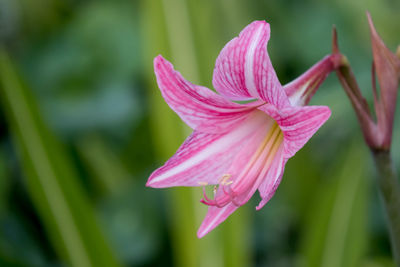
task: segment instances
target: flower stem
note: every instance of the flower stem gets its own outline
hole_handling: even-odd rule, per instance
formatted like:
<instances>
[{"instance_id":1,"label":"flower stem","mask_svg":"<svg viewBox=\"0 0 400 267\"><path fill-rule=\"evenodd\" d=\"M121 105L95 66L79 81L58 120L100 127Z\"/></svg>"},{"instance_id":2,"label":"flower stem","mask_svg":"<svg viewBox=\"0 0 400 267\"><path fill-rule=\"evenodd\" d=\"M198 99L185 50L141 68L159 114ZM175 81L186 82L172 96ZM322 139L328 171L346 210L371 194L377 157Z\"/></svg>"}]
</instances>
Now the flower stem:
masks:
<instances>
[{"instance_id":1,"label":"flower stem","mask_svg":"<svg viewBox=\"0 0 400 267\"><path fill-rule=\"evenodd\" d=\"M372 150L372 153L378 173L378 184L383 198L388 224L393 256L396 262L396 266L400 266L400 186L398 178L390 155L390 151L386 150Z\"/></svg>"}]
</instances>

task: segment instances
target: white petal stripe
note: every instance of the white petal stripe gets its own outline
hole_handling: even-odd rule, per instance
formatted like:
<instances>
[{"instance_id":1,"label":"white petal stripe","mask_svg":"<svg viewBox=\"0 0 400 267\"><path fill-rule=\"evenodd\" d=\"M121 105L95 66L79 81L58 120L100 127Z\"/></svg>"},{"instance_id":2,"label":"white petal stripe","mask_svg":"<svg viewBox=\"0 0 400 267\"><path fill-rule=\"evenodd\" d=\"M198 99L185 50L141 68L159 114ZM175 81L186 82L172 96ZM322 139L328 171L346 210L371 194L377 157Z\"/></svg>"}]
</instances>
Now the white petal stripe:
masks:
<instances>
[{"instance_id":1,"label":"white petal stripe","mask_svg":"<svg viewBox=\"0 0 400 267\"><path fill-rule=\"evenodd\" d=\"M252 96L260 98L257 88L255 84L254 71L254 56L256 49L256 48L263 33L263 29L264 25L260 24L256 32L253 36L249 47L245 57L245 84L247 89Z\"/></svg>"}]
</instances>

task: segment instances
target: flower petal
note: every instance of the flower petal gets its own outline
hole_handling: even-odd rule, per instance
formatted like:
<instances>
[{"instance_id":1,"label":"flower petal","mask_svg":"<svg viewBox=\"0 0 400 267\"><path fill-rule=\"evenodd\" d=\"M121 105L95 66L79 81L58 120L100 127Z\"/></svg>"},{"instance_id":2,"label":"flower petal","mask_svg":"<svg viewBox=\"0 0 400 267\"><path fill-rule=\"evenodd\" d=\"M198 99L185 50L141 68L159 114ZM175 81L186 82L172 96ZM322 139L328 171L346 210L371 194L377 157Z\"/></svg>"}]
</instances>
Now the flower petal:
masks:
<instances>
[{"instance_id":1,"label":"flower petal","mask_svg":"<svg viewBox=\"0 0 400 267\"><path fill-rule=\"evenodd\" d=\"M281 181L284 172L284 168L287 161L287 160L283 158L283 150L281 150L279 155L277 155L274 161L271 166L269 171L266 177L259 187L258 189L260 194L260 196L262 199L259 204L256 208L256 210L260 210L272 197L277 189Z\"/></svg>"},{"instance_id":2,"label":"flower petal","mask_svg":"<svg viewBox=\"0 0 400 267\"><path fill-rule=\"evenodd\" d=\"M312 136L325 122L330 116L331 112L329 107L323 106L290 107L279 110L274 107L274 106L266 104L258 108L276 120L284 134L284 158L291 158L297 151L303 147Z\"/></svg>"},{"instance_id":3,"label":"flower petal","mask_svg":"<svg viewBox=\"0 0 400 267\"><path fill-rule=\"evenodd\" d=\"M166 162L165 165L153 172L148 181L147 186L155 187L188 186L198 186L202 183L217 184L222 175L229 169L234 159L242 148L246 146L252 139L256 131L262 127L267 125L271 121L266 120L267 116L258 110L254 110L245 122L237 124L230 132L223 134L209 134L196 131L193 132L175 154L175 155Z\"/></svg>"},{"instance_id":4,"label":"flower petal","mask_svg":"<svg viewBox=\"0 0 400 267\"><path fill-rule=\"evenodd\" d=\"M221 223L235 211L238 207L231 203L230 203L225 206L221 208L219 208L215 206L210 206L206 215L197 233L197 237L201 238L204 236L216 227Z\"/></svg>"},{"instance_id":5,"label":"flower petal","mask_svg":"<svg viewBox=\"0 0 400 267\"><path fill-rule=\"evenodd\" d=\"M186 123L192 128L199 131L210 133L220 133L228 131L233 125L246 119L253 108L260 104L255 102L245 105L241 105L228 100L205 87L195 85L185 80L179 72L175 71L171 63L166 60L161 56L157 56L154 60L154 67L157 78L158 85L164 98L168 104L182 119Z\"/></svg>"},{"instance_id":6,"label":"flower petal","mask_svg":"<svg viewBox=\"0 0 400 267\"><path fill-rule=\"evenodd\" d=\"M290 101L293 106L302 106L307 105L311 98L328 75L332 71L336 68L339 63L340 58L340 54L334 54L325 57L313 66L298 78L283 87Z\"/></svg>"},{"instance_id":7,"label":"flower petal","mask_svg":"<svg viewBox=\"0 0 400 267\"><path fill-rule=\"evenodd\" d=\"M249 25L241 32L239 36L228 42L221 52L216 61L213 77L213 84L216 90L221 94L232 100L238 100L261 99L280 108L288 104L289 102L272 66L267 50L267 45L270 35L270 29L269 24L264 21L255 21Z\"/></svg>"}]
</instances>

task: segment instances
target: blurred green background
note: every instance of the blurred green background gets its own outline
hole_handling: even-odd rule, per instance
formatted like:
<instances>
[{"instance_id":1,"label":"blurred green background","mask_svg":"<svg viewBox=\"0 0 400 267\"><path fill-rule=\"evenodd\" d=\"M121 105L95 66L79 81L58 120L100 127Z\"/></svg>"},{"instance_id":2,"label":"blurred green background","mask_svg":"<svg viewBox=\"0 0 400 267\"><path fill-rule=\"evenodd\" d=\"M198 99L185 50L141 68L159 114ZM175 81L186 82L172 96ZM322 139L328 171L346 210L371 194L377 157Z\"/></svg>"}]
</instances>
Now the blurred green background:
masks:
<instances>
[{"instance_id":1,"label":"blurred green background","mask_svg":"<svg viewBox=\"0 0 400 267\"><path fill-rule=\"evenodd\" d=\"M259 199L255 197L219 227L202 239L197 239L196 232L207 209L199 201L202 196L198 189L180 188L158 190L144 187L150 173L172 155L190 131L166 105L157 88L151 62L158 53L164 55L188 79L195 83L210 87L215 59L223 46L253 20L267 20L271 25L270 56L280 80L285 85L330 52L332 24L337 26L341 49L349 58L365 95L371 101L370 71L371 59L369 36L365 11L370 11L378 31L392 51L400 41L400 0L344 0L228 0L113 0L0 0L0 266L261 266L337 267L342 266L393 266L383 212L374 179L375 172L351 107L335 76L331 74L310 103L329 105L332 110L332 117L315 136L287 165L283 180L274 198L258 213L254 209ZM399 111L397 113L392 154L400 170L400 142Z\"/></svg>"}]
</instances>

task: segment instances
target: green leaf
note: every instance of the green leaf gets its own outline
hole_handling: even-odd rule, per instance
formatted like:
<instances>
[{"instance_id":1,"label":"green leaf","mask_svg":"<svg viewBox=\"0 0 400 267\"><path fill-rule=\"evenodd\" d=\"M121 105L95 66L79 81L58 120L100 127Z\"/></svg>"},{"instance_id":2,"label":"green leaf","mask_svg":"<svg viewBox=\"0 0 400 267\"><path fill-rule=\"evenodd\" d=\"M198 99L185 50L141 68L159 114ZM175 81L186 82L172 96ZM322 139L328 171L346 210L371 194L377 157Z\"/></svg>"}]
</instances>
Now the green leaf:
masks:
<instances>
[{"instance_id":1,"label":"green leaf","mask_svg":"<svg viewBox=\"0 0 400 267\"><path fill-rule=\"evenodd\" d=\"M329 267L340 266L347 267L360 265L366 249L365 245L367 240L367 217L368 189L367 191L368 181L366 178L365 166L366 162L364 155L365 151L362 147L353 145L346 152L343 162L336 163L336 171L332 172L326 172L328 177L326 177L328 182L323 184L311 205L309 211L308 220L305 225L305 240L302 248L304 257L301 266L314 267Z\"/></svg>"},{"instance_id":2,"label":"green leaf","mask_svg":"<svg viewBox=\"0 0 400 267\"><path fill-rule=\"evenodd\" d=\"M79 181L76 173L63 147L47 127L43 121L35 101L28 87L24 85L5 52L0 50L0 94L6 114L6 118L11 127L13 136L20 155L20 160L24 168L27 188L48 235L60 257L64 259L72 266L119 266L111 250L102 233L92 207Z\"/></svg>"},{"instance_id":3,"label":"green leaf","mask_svg":"<svg viewBox=\"0 0 400 267\"><path fill-rule=\"evenodd\" d=\"M92 184L94 184L99 194L117 194L127 183L131 175L130 174L121 163L117 157L101 137L99 134L90 134L83 137L79 140L77 147L83 161L90 172L93 180Z\"/></svg>"}]
</instances>

